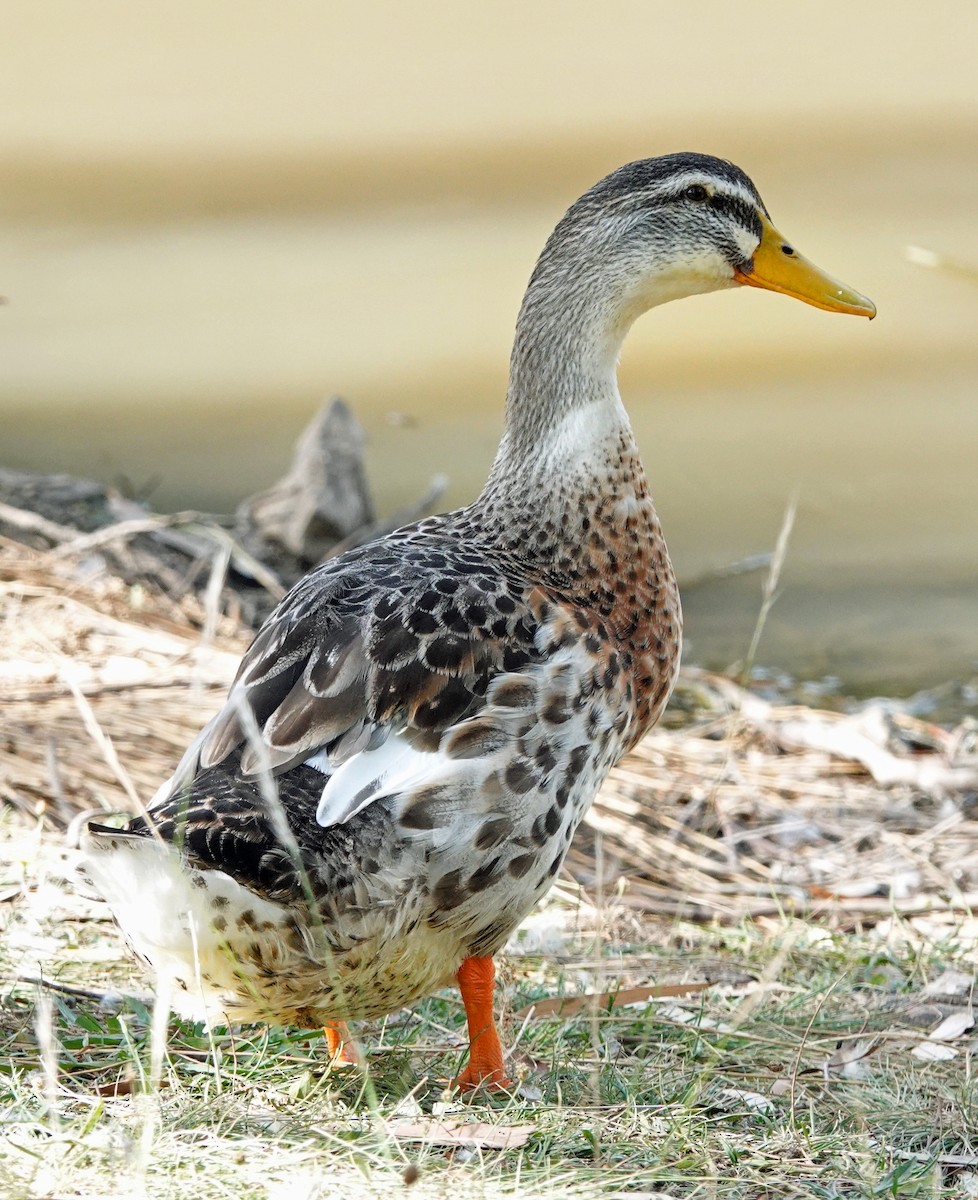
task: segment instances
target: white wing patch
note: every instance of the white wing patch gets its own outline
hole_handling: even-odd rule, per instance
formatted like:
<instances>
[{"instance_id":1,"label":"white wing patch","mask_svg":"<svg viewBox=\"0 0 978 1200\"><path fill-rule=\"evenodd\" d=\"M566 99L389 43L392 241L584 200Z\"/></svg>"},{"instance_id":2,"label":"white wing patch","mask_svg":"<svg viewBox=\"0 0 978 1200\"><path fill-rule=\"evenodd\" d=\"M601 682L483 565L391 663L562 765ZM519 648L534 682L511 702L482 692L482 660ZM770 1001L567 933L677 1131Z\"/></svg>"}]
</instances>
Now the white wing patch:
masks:
<instances>
[{"instance_id":1,"label":"white wing patch","mask_svg":"<svg viewBox=\"0 0 978 1200\"><path fill-rule=\"evenodd\" d=\"M420 785L437 782L459 772L459 764L440 752L429 752L416 749L401 735L392 735L376 749L361 751L345 761L332 772L324 787L316 814L317 824L327 827L347 822L368 805L379 799L412 790ZM320 751L305 763L326 774L331 770L325 751Z\"/></svg>"}]
</instances>

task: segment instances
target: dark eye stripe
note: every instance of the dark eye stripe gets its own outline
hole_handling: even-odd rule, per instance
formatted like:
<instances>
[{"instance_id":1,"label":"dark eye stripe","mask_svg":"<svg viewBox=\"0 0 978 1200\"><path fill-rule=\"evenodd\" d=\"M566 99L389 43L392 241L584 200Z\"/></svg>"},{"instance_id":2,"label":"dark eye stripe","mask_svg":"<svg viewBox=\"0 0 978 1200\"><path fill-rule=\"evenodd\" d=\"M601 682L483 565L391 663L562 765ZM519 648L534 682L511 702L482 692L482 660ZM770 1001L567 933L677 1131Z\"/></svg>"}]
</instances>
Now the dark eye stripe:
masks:
<instances>
[{"instance_id":1,"label":"dark eye stripe","mask_svg":"<svg viewBox=\"0 0 978 1200\"><path fill-rule=\"evenodd\" d=\"M710 198L710 207L719 213L732 218L759 238L762 234L762 227L760 218L756 207L747 203L738 197L717 193Z\"/></svg>"},{"instance_id":2,"label":"dark eye stripe","mask_svg":"<svg viewBox=\"0 0 978 1200\"><path fill-rule=\"evenodd\" d=\"M624 169L602 181L577 201L563 218L572 223L581 212L590 210L604 216L616 212L629 213L673 205L690 205L686 193L693 185L687 183L679 188L675 181L653 180L651 186L643 179L644 187L634 185L629 191L623 186L626 173ZM763 233L758 211L764 211L761 201L756 204L723 191L724 179L720 176L713 182L717 190L710 196L703 207L736 222L759 239Z\"/></svg>"}]
</instances>

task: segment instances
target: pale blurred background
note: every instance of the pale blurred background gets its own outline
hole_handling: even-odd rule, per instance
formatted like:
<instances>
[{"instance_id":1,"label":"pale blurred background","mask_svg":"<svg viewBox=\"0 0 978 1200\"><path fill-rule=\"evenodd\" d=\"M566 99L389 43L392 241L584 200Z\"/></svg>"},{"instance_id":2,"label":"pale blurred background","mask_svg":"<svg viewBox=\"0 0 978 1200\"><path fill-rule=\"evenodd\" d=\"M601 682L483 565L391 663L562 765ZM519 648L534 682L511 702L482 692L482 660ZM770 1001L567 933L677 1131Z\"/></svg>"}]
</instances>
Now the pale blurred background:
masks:
<instances>
[{"instance_id":1,"label":"pale blurred background","mask_svg":"<svg viewBox=\"0 0 978 1200\"><path fill-rule=\"evenodd\" d=\"M688 148L730 157L751 173L781 230L811 259L876 300L880 316L870 325L752 290L697 298L646 316L627 343L621 379L685 591L689 659L721 666L744 655L760 602L761 574L724 577L727 565L772 548L791 495L800 501L779 599L765 631L757 661L806 679L832 674L857 691L912 689L975 676L978 641L978 284L908 263L903 248L913 242L978 265L978 6L824 1L817 6L701 0L696 5L590 0L373 2L5 0L0 60L0 363L0 465L90 475L144 495L153 507L225 510L284 471L293 441L325 395L343 393L369 432L369 475L382 513L413 500L437 471L450 474L449 506L477 493L499 437L512 323L535 256L566 205L600 176L628 159Z\"/></svg>"}]
</instances>

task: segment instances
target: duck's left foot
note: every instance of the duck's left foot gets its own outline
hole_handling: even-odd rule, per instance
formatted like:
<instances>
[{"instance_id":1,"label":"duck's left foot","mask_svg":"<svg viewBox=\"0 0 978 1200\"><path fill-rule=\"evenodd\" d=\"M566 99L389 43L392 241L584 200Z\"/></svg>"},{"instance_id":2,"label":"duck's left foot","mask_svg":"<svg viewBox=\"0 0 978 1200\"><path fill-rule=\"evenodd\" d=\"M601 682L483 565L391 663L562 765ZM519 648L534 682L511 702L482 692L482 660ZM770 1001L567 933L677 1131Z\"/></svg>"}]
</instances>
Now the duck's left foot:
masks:
<instances>
[{"instance_id":1,"label":"duck's left foot","mask_svg":"<svg viewBox=\"0 0 978 1200\"><path fill-rule=\"evenodd\" d=\"M335 1022L324 1026L323 1031L326 1038L329 1057L329 1064L331 1068L359 1067L363 1065L363 1057L344 1022Z\"/></svg>"},{"instance_id":2,"label":"duck's left foot","mask_svg":"<svg viewBox=\"0 0 978 1200\"><path fill-rule=\"evenodd\" d=\"M464 1091L479 1089L490 1091L509 1090L514 1086L506 1076L501 1045L494 1019L493 1006L495 974L492 957L464 959L456 975L466 1013L470 1044L469 1060L462 1072L452 1082L452 1086Z\"/></svg>"},{"instance_id":3,"label":"duck's left foot","mask_svg":"<svg viewBox=\"0 0 978 1200\"><path fill-rule=\"evenodd\" d=\"M512 1081L508 1079L502 1066L486 1070L475 1065L471 1059L465 1069L457 1076L451 1080L450 1087L465 1092L480 1090L489 1092L502 1091L512 1091L515 1086Z\"/></svg>"}]
</instances>

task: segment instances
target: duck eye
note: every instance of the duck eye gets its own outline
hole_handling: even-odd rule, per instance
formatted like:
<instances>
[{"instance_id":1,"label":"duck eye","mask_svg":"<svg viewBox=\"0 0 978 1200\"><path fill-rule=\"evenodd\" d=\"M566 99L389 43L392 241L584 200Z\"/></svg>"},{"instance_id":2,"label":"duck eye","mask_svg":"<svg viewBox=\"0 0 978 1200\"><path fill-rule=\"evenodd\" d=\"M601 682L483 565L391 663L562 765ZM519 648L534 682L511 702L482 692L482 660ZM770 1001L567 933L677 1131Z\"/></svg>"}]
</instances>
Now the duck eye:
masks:
<instances>
[{"instance_id":1,"label":"duck eye","mask_svg":"<svg viewBox=\"0 0 978 1200\"><path fill-rule=\"evenodd\" d=\"M702 203L709 199L709 194L706 188L702 185L696 184L686 188L683 193L683 198L688 201L695 203Z\"/></svg>"}]
</instances>

